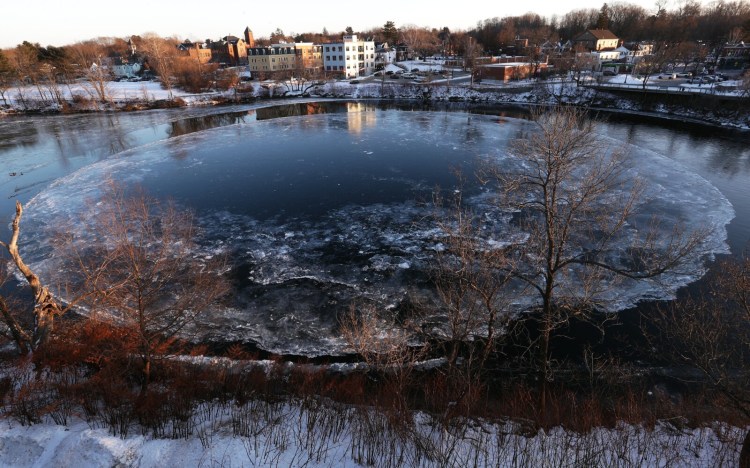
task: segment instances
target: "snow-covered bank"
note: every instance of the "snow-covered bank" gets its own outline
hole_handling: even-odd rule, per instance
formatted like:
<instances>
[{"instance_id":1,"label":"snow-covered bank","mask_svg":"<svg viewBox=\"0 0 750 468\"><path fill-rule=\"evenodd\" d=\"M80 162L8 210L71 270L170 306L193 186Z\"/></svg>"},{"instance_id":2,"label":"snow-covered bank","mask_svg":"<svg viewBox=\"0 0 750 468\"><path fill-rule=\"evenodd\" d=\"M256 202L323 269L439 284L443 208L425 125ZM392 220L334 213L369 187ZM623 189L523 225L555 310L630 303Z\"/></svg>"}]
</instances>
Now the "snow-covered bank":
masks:
<instances>
[{"instance_id":1,"label":"snow-covered bank","mask_svg":"<svg viewBox=\"0 0 750 468\"><path fill-rule=\"evenodd\" d=\"M320 97L360 99L405 99L429 101L447 101L498 104L549 105L559 103L607 109L614 112L624 110L671 118L683 118L728 128L750 129L750 113L746 104L741 111L726 110L721 106L702 107L695 106L693 100L682 104L657 103L644 110L638 92L629 97L578 85L572 81L551 80L546 82L524 81L505 83L486 80L480 84L471 85L466 81L458 82L436 77L432 82L416 83L373 80L356 84L346 81L330 81L313 86L268 81L244 83L237 90L191 94L175 89L171 91L163 90L158 82L110 82L106 88L111 100L107 105L96 104L95 95L89 85L82 83L61 86L54 92L69 103L63 106L56 102L51 91L30 86L9 89L6 93L6 103L0 106L0 116L14 113L41 112L117 110L146 109L176 98L181 105L193 106L272 98ZM626 84L639 87L643 84L631 76ZM682 88L702 91L701 85ZM722 98L723 94L713 91L712 97ZM608 84L620 85L616 78ZM733 96L737 92L728 92Z\"/></svg>"},{"instance_id":2,"label":"snow-covered bank","mask_svg":"<svg viewBox=\"0 0 750 468\"><path fill-rule=\"evenodd\" d=\"M0 431L0 465L10 468L55 466L80 468L110 466L139 467L192 466L221 467L262 466L306 467L391 466L649 466L674 467L736 466L745 429L716 424L712 427L689 429L664 420L652 428L622 424L615 428L597 428L582 434L558 427L529 434L521 424L472 421L467 424L444 426L425 414L416 412L411 428L393 427L384 414L365 409L297 401L274 404L208 404L199 409L188 424L194 424L188 437L158 438L136 434L120 438L78 419L65 426L46 423L25 427L9 420L3 422Z\"/></svg>"}]
</instances>

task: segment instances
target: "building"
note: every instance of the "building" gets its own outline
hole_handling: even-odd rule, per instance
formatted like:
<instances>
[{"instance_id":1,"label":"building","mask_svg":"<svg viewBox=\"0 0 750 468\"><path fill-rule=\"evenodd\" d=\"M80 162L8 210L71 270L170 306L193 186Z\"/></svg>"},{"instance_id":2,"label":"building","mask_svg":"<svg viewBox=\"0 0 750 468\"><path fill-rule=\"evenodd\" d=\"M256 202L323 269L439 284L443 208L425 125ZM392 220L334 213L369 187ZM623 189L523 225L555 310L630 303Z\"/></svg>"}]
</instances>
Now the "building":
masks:
<instances>
[{"instance_id":1,"label":"building","mask_svg":"<svg viewBox=\"0 0 750 468\"><path fill-rule=\"evenodd\" d=\"M210 42L209 46L212 53L212 61L220 64L232 66L243 65L247 64L247 47L244 40L235 36L230 35L223 38L219 41Z\"/></svg>"},{"instance_id":2,"label":"building","mask_svg":"<svg viewBox=\"0 0 750 468\"><path fill-rule=\"evenodd\" d=\"M281 73L316 73L321 71L323 67L322 54L322 46L311 43L281 43L263 47L253 47L247 49L249 69L253 76L264 77L272 77Z\"/></svg>"},{"instance_id":3,"label":"building","mask_svg":"<svg viewBox=\"0 0 750 468\"><path fill-rule=\"evenodd\" d=\"M528 78L536 73L543 74L547 73L549 65L545 62L539 63L534 63L526 61L509 61L502 63L491 63L482 65L476 68L474 75L474 79L488 79L502 81L506 82L512 80L519 80Z\"/></svg>"},{"instance_id":4,"label":"building","mask_svg":"<svg viewBox=\"0 0 750 468\"><path fill-rule=\"evenodd\" d=\"M177 46L182 55L192 58L202 64L208 63L212 58L212 51L203 43L194 43L189 40L185 40L184 42Z\"/></svg>"},{"instance_id":5,"label":"building","mask_svg":"<svg viewBox=\"0 0 750 468\"><path fill-rule=\"evenodd\" d=\"M385 68L388 64L393 64L396 60L396 50L388 45L388 43L383 43L376 46L375 53L375 70L381 70Z\"/></svg>"},{"instance_id":6,"label":"building","mask_svg":"<svg viewBox=\"0 0 750 468\"><path fill-rule=\"evenodd\" d=\"M606 29L592 29L578 36L574 40L574 47L580 46L590 51L613 50L619 46L619 38L610 31Z\"/></svg>"},{"instance_id":7,"label":"building","mask_svg":"<svg viewBox=\"0 0 750 468\"><path fill-rule=\"evenodd\" d=\"M650 43L646 42L632 42L623 45L629 50L629 54L626 58L627 63L631 63L632 64L640 62L645 57L653 54L654 45Z\"/></svg>"},{"instance_id":8,"label":"building","mask_svg":"<svg viewBox=\"0 0 750 468\"><path fill-rule=\"evenodd\" d=\"M724 45L721 51L717 64L719 69L730 70L739 70L747 68L750 68L750 44L746 44L743 42L738 43Z\"/></svg>"},{"instance_id":9,"label":"building","mask_svg":"<svg viewBox=\"0 0 750 468\"><path fill-rule=\"evenodd\" d=\"M372 74L375 70L375 45L373 41L369 41L359 40L357 35L343 36L343 42L335 43L323 44L323 63L326 73L330 73L342 75L346 78L354 78Z\"/></svg>"},{"instance_id":10,"label":"building","mask_svg":"<svg viewBox=\"0 0 750 468\"><path fill-rule=\"evenodd\" d=\"M252 31L249 27L249 26L245 28L244 33L244 39L247 47L250 48L255 47L255 42L254 37Z\"/></svg>"}]
</instances>

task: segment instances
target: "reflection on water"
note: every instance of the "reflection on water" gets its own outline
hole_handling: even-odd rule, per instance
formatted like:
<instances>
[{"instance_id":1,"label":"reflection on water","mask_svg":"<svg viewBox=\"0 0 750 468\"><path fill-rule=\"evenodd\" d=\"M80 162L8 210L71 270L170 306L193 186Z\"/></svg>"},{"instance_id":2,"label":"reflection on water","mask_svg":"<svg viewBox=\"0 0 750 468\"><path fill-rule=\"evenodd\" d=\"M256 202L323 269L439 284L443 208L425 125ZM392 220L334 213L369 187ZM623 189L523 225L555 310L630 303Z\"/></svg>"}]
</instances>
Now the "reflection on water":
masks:
<instances>
[{"instance_id":1,"label":"reflection on water","mask_svg":"<svg viewBox=\"0 0 750 468\"><path fill-rule=\"evenodd\" d=\"M214 128L278 118L346 113L346 119L333 123L312 119L301 124L310 129L341 125L352 135L359 135L379 125L376 110L455 112L465 112L465 119L460 125L466 130L457 140L458 144L484 137L471 122L474 114L495 115L498 128L507 127L505 117L528 118L528 109L519 106L503 107L484 104L462 103L428 103L423 101L375 102L331 101L314 102L286 101L276 106L267 102L240 106L171 109L126 113L105 113L70 115L6 117L0 120L0 224L14 213L15 200L25 202L54 180L94 162L111 157L129 149ZM737 209L737 218L730 227L730 243L736 252L746 245L750 228L750 202L747 187L750 182L750 149L747 144L747 134L661 121L649 123L642 118L610 115L608 123L602 125L601 133L675 159L709 180L723 191ZM178 160L187 157L186 149L174 147L171 154ZM426 121L416 121L417 125L427 129Z\"/></svg>"},{"instance_id":2,"label":"reflection on water","mask_svg":"<svg viewBox=\"0 0 750 468\"><path fill-rule=\"evenodd\" d=\"M256 115L256 110L249 110L240 112L233 112L203 116L187 118L171 122L171 126L168 132L169 137L176 137L209 129L219 127L248 122L254 120Z\"/></svg>"}]
</instances>

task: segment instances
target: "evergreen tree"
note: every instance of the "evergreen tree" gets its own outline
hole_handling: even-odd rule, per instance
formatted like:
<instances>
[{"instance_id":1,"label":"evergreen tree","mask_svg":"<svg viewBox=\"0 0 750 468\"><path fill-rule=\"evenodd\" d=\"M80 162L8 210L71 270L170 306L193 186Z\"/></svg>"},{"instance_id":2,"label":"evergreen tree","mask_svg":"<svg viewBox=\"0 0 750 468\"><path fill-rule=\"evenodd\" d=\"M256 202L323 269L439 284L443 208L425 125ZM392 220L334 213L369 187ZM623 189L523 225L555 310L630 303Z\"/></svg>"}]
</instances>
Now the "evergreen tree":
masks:
<instances>
[{"instance_id":1,"label":"evergreen tree","mask_svg":"<svg viewBox=\"0 0 750 468\"><path fill-rule=\"evenodd\" d=\"M600 10L597 20L596 27L598 29L609 29L609 20L610 14L608 4L604 3Z\"/></svg>"},{"instance_id":2,"label":"evergreen tree","mask_svg":"<svg viewBox=\"0 0 750 468\"><path fill-rule=\"evenodd\" d=\"M382 34L385 42L387 42L391 45L395 45L398 41L398 37L399 33L393 21L387 21L382 29Z\"/></svg>"}]
</instances>

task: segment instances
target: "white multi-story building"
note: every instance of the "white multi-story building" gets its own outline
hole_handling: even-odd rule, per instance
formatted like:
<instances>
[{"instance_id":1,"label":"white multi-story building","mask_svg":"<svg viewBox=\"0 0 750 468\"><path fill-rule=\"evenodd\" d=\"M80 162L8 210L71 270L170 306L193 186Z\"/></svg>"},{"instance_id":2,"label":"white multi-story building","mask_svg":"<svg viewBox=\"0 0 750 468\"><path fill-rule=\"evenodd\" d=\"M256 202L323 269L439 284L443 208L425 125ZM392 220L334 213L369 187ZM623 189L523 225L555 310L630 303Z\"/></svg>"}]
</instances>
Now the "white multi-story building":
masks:
<instances>
[{"instance_id":1,"label":"white multi-story building","mask_svg":"<svg viewBox=\"0 0 750 468\"><path fill-rule=\"evenodd\" d=\"M373 41L367 41L359 40L356 34L349 36L343 36L343 42L339 43L331 43L322 45L323 66L326 73L333 73L340 74L348 78L352 78L369 75L374 72L375 62L375 46Z\"/></svg>"}]
</instances>

